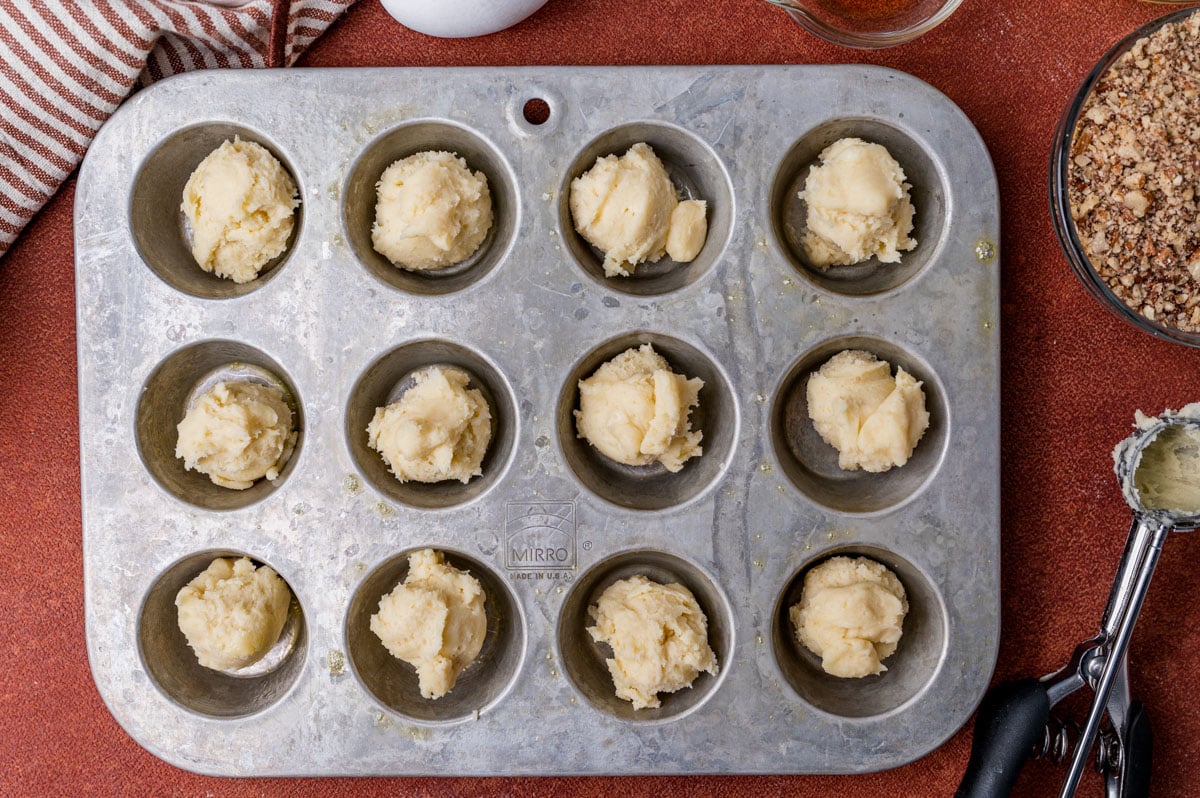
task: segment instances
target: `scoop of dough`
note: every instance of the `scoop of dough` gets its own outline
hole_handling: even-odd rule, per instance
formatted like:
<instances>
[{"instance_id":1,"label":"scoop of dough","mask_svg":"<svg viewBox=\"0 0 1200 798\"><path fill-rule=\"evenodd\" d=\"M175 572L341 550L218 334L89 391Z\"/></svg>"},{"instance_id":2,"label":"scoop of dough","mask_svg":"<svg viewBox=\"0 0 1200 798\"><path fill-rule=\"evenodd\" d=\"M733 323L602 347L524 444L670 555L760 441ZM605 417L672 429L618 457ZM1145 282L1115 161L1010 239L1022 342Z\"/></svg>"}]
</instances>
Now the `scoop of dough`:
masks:
<instances>
[{"instance_id":1,"label":"scoop of dough","mask_svg":"<svg viewBox=\"0 0 1200 798\"><path fill-rule=\"evenodd\" d=\"M294 225L294 212L299 203L295 182L275 157L261 145L236 138L232 141L226 141L202 160L185 183L181 208L191 228L193 256L202 269L238 283L251 282L271 259L283 252Z\"/></svg>"},{"instance_id":2,"label":"scoop of dough","mask_svg":"<svg viewBox=\"0 0 1200 798\"><path fill-rule=\"evenodd\" d=\"M610 645L615 656L605 661L614 681L617 697L632 702L634 709L659 707L661 703L657 693L675 692L691 685L700 672L718 673L718 662L708 642L707 619L691 592L681 584L662 585L638 575L614 583L601 594L597 604L588 608L595 625L587 629L594 640Z\"/></svg>"},{"instance_id":3,"label":"scoop of dough","mask_svg":"<svg viewBox=\"0 0 1200 798\"><path fill-rule=\"evenodd\" d=\"M670 472L679 472L686 460L702 454L702 431L691 429L689 417L692 408L697 406L703 381L672 372L667 361L655 352L649 343L637 348L631 348L602 365L589 377L579 383L580 409L575 411L578 436L585 439L604 455L620 463L640 466L658 461Z\"/></svg>"},{"instance_id":4,"label":"scoop of dough","mask_svg":"<svg viewBox=\"0 0 1200 798\"><path fill-rule=\"evenodd\" d=\"M175 598L179 626L202 667L219 670L236 670L250 665L262 658L278 639L287 618L291 595L288 585L268 566L256 568L247 557L234 560L215 558L208 568L181 589Z\"/></svg>"},{"instance_id":5,"label":"scoop of dough","mask_svg":"<svg viewBox=\"0 0 1200 798\"><path fill-rule=\"evenodd\" d=\"M655 262L670 251L673 260L684 262L692 261L703 245L707 230L704 217L706 205L702 200L681 203L662 163L648 144L639 142L619 157L612 155L599 158L591 169L573 180L570 188L569 205L576 230L590 243L605 253L604 269L606 276L630 276L630 267L646 261ZM676 216L677 209L681 204L689 206Z\"/></svg>"},{"instance_id":6,"label":"scoop of dough","mask_svg":"<svg viewBox=\"0 0 1200 798\"><path fill-rule=\"evenodd\" d=\"M392 163L383 173L377 185L376 217L372 232L373 248L400 268L417 271L441 269L466 260L479 248L491 227L493 219L492 203L486 176L481 172L471 173L465 160L450 152L431 151L418 153Z\"/></svg>"},{"instance_id":7,"label":"scoop of dough","mask_svg":"<svg viewBox=\"0 0 1200 798\"><path fill-rule=\"evenodd\" d=\"M707 203L703 200L687 200L678 203L672 213L666 245L666 252L671 259L680 262L690 262L699 254L705 242L707 233L706 210Z\"/></svg>"},{"instance_id":8,"label":"scoop of dough","mask_svg":"<svg viewBox=\"0 0 1200 798\"><path fill-rule=\"evenodd\" d=\"M174 456L184 459L185 468L206 474L216 485L237 490L249 489L259 478L276 479L293 451L297 435L294 429L292 412L279 388L246 381L219 382L197 398L177 427L178 438Z\"/></svg>"},{"instance_id":9,"label":"scoop of dough","mask_svg":"<svg viewBox=\"0 0 1200 798\"><path fill-rule=\"evenodd\" d=\"M395 402L377 410L367 429L369 446L380 453L400 482L414 481L428 483L456 479L464 483L481 474L481 465L491 438L491 414L487 401L479 390L467 388L471 377L461 370L434 366L415 373L413 385Z\"/></svg>"},{"instance_id":10,"label":"scoop of dough","mask_svg":"<svg viewBox=\"0 0 1200 798\"><path fill-rule=\"evenodd\" d=\"M442 553L425 548L409 555L409 570L404 582L380 599L378 612L370 617L370 628L392 655L414 666L417 670L421 695L428 699L440 698L452 689L459 675L480 653L486 634L485 594L479 581L468 573L445 563Z\"/></svg>"},{"instance_id":11,"label":"scoop of dough","mask_svg":"<svg viewBox=\"0 0 1200 798\"><path fill-rule=\"evenodd\" d=\"M839 556L832 558L810 570L805 576L800 602L790 608L789 615L799 642L821 658L823 670L832 675L847 678L858 678L887 670L881 661L894 653L902 634L902 623L909 609L904 588L892 572L881 564L870 559Z\"/></svg>"},{"instance_id":12,"label":"scoop of dough","mask_svg":"<svg viewBox=\"0 0 1200 798\"><path fill-rule=\"evenodd\" d=\"M807 228L801 241L812 264L823 269L833 265L852 265L874 257L885 263L899 262L902 251L912 250L918 243L910 237L914 212L904 171L884 146L854 138L843 138L828 146L819 156L820 163L812 168L799 197L807 202Z\"/></svg>"},{"instance_id":13,"label":"scoop of dough","mask_svg":"<svg viewBox=\"0 0 1200 798\"><path fill-rule=\"evenodd\" d=\"M1200 419L1200 403L1193 403L1174 411L1167 408L1159 417L1148 416L1138 409L1135 414L1135 434L1117 444L1113 452L1114 464L1127 502L1133 507L1142 507L1149 510L1165 510L1172 513L1190 515L1200 512L1200 433L1191 423L1175 423L1158 432L1147 444L1140 443L1147 431L1162 421L1182 419ZM1132 480L1126 479L1124 468L1134 468ZM1139 455L1135 448L1143 445Z\"/></svg>"},{"instance_id":14,"label":"scoop of dough","mask_svg":"<svg viewBox=\"0 0 1200 798\"><path fill-rule=\"evenodd\" d=\"M906 464L929 423L922 384L899 367L893 379L890 364L865 351L847 350L835 355L810 377L807 387L808 412L814 426L823 439L839 451L839 467L846 470L864 469L869 472L882 472Z\"/></svg>"}]
</instances>

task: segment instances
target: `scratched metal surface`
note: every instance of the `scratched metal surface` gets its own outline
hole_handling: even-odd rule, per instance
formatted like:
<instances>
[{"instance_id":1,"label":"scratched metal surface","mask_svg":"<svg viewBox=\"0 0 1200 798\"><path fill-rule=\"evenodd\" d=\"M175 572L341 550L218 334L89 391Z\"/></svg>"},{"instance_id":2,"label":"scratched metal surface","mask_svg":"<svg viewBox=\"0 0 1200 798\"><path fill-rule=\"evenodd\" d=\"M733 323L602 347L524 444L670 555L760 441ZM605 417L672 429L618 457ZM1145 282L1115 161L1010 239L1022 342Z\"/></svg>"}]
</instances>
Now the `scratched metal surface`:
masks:
<instances>
[{"instance_id":1,"label":"scratched metal surface","mask_svg":"<svg viewBox=\"0 0 1200 798\"><path fill-rule=\"evenodd\" d=\"M858 772L897 766L934 749L967 719L992 674L999 632L998 197L990 158L968 119L941 94L910 76L872 67L395 69L204 72L168 80L137 95L102 129L82 167L75 207L87 641L95 681L116 719L146 748L183 768L226 775ZM203 154L233 132L268 145L295 174L303 203L290 254L251 289L235 289L182 264L177 191ZM914 187L919 245L900 266L814 274L794 254L797 182L816 151L840 134L879 139L897 155ZM710 240L690 267L661 264L626 282L597 277L595 256L565 224L565 182L593 159L648 139L682 190L709 200ZM471 267L433 281L408 280L362 249L380 163L442 140L488 174L497 203L497 234ZM678 368L707 376L699 419L707 452L678 475L604 465L570 430L574 378L622 347L649 340ZM491 394L498 438L482 479L425 490L382 481L356 421L414 363L464 364ZM602 651L584 635L587 604L606 583L633 571L685 581L705 606L721 671L637 714L606 693ZM412 698L413 677L361 632L376 600L404 573L404 551L437 546L480 575L489 591L489 643L454 691L439 703ZM803 376L847 345L869 348L924 379L934 420L911 463L887 475L840 474L803 419ZM301 413L301 443L281 479L230 498L170 456L183 394L207 372L247 367L290 388ZM804 567L832 551L864 552L896 568L913 608L888 673L857 682L828 678L792 641L785 613ZM194 667L173 621L173 592L219 552L243 552L275 567L298 598L292 626L266 664L232 677ZM549 121L530 125L521 110L533 96L549 103Z\"/></svg>"}]
</instances>

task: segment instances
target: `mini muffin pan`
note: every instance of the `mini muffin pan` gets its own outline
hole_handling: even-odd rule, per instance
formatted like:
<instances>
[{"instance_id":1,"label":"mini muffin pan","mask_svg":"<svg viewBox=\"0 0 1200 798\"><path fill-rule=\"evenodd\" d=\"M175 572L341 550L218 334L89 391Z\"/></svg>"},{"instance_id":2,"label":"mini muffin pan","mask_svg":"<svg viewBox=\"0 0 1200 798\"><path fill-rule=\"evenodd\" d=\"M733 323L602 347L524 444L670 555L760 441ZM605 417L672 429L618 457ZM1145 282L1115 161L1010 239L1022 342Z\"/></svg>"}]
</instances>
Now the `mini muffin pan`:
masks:
<instances>
[{"instance_id":1,"label":"mini muffin pan","mask_svg":"<svg viewBox=\"0 0 1200 798\"><path fill-rule=\"evenodd\" d=\"M82 168L75 203L82 488L87 641L95 682L115 717L148 750L188 770L228 775L772 773L863 772L896 766L930 752L965 722L986 687L996 658L999 623L998 188L987 151L967 118L943 95L904 73L859 66L209 71L166 80L136 95L100 131ZM234 134L268 147L295 178L302 200L289 246L256 281L239 286L204 273L191 260L178 208L185 179L206 154ZM572 230L567 198L570 181L601 157L640 141L653 146L682 195L708 200L709 238L694 263L648 263L628 278L604 278L599 254ZM906 169L916 210L917 247L900 262L814 271L797 246L805 212L796 194L818 152L842 135L882 142ZM616 699L603 660L611 653L587 635L588 607L611 582L636 573L689 586L706 614L720 670L644 711ZM692 424L703 431L704 454L678 471L613 464L575 436L576 382L623 349L648 342L680 372L705 380ZM441 273L398 271L370 248L375 183L386 164L421 149L452 149L490 180L495 226L472 259ZM932 422L909 464L883 474L844 471L808 421L804 389L809 373L843 348L867 349L922 379ZM413 669L389 656L367 626L380 598L406 576L408 553L429 546L480 578L487 593L488 633L480 655L443 700L421 699ZM467 483L399 484L365 440L368 420L420 368L436 363L465 369L490 404L494 436L480 476ZM867 555L894 569L912 606L887 672L856 681L830 677L796 640L787 618L807 568L835 554ZM280 386L296 413L299 440L279 478L240 492L218 488L174 458L175 428L195 391L229 375ZM199 668L175 622L174 594L215 556L247 556L278 571L295 595L285 634L262 663L232 674Z\"/></svg>"}]
</instances>

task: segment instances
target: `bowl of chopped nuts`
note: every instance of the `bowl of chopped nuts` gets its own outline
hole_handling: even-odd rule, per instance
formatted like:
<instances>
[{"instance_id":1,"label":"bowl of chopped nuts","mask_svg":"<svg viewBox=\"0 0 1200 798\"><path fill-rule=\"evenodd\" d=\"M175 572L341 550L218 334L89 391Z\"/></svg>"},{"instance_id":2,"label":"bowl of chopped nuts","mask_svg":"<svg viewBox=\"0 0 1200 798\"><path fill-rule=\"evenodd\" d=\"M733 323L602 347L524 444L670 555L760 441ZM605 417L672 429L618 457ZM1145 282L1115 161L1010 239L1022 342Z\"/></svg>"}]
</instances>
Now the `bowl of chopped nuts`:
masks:
<instances>
[{"instance_id":1,"label":"bowl of chopped nuts","mask_svg":"<svg viewBox=\"0 0 1200 798\"><path fill-rule=\"evenodd\" d=\"M1121 318L1161 338L1200 348L1200 8L1172 12L1139 28L1112 47L1089 74L1060 121L1053 144L1050 173L1050 199L1056 232L1075 274L1093 296Z\"/></svg>"}]
</instances>

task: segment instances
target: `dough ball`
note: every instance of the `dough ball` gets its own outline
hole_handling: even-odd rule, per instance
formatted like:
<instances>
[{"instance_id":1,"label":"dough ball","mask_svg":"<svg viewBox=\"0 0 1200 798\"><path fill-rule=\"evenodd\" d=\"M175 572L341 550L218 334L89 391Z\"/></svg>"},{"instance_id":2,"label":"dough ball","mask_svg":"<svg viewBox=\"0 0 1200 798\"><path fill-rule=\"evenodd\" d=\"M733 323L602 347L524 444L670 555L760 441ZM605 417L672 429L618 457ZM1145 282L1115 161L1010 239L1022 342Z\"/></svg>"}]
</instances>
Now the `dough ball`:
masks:
<instances>
[{"instance_id":1,"label":"dough ball","mask_svg":"<svg viewBox=\"0 0 1200 798\"><path fill-rule=\"evenodd\" d=\"M845 678L857 678L884 672L886 668L881 661L894 653L902 634L902 623L909 609L904 588L892 572L881 564L870 559L837 556L809 570L805 577L800 602L789 608L789 617L795 629L798 642L822 658L822 670L832 675Z\"/></svg>"},{"instance_id":2,"label":"dough ball","mask_svg":"<svg viewBox=\"0 0 1200 798\"><path fill-rule=\"evenodd\" d=\"M690 262L699 254L705 242L707 233L706 211L707 203L702 200L686 200L678 203L672 213L666 245L666 252L671 259L677 262Z\"/></svg>"},{"instance_id":3,"label":"dough ball","mask_svg":"<svg viewBox=\"0 0 1200 798\"><path fill-rule=\"evenodd\" d=\"M602 593L597 604L588 608L595 625L587 629L593 639L610 646L615 654L606 663L614 682L617 697L632 702L634 709L660 707L659 692L675 692L691 685L700 672L718 673L718 662L708 642L707 619L691 592L681 584L662 585L638 575L614 583Z\"/></svg>"},{"instance_id":4,"label":"dough ball","mask_svg":"<svg viewBox=\"0 0 1200 798\"><path fill-rule=\"evenodd\" d=\"M396 401L377 410L367 429L369 446L381 454L395 476L402 482L412 481L430 483L453 479L465 483L482 473L481 466L491 438L491 413L487 402L479 390L468 388L470 376L462 370L433 366L414 374L414 384Z\"/></svg>"},{"instance_id":5,"label":"dough ball","mask_svg":"<svg viewBox=\"0 0 1200 798\"><path fill-rule=\"evenodd\" d=\"M854 138L843 138L833 143L820 153L819 164L812 168L799 197L807 202L806 230L801 241L812 264L822 269L835 265L853 265L875 257L883 263L899 262L902 251L912 250L918 243L910 237L914 212L904 171L884 146Z\"/></svg>"},{"instance_id":6,"label":"dough ball","mask_svg":"<svg viewBox=\"0 0 1200 798\"><path fill-rule=\"evenodd\" d=\"M409 555L409 570L404 582L380 599L378 612L370 617L370 628L393 656L412 665L417 671L422 697L429 699L440 698L452 689L459 675L480 653L486 634L485 594L479 581L468 573L445 563L442 553L425 548Z\"/></svg>"},{"instance_id":7,"label":"dough ball","mask_svg":"<svg viewBox=\"0 0 1200 798\"><path fill-rule=\"evenodd\" d=\"M295 209L299 204L295 182L275 157L261 145L236 138L226 141L202 160L190 176L185 186L181 206L192 232L192 254L203 270L242 284L253 280L268 262L283 252L293 229Z\"/></svg>"},{"instance_id":8,"label":"dough ball","mask_svg":"<svg viewBox=\"0 0 1200 798\"><path fill-rule=\"evenodd\" d=\"M412 271L436 270L462 262L471 256L483 242L493 222L492 202L486 176L481 172L472 173L464 160L452 152L429 151L417 153L393 163L383 173L377 185L377 201L372 236L373 248L400 268Z\"/></svg>"},{"instance_id":9,"label":"dough ball","mask_svg":"<svg viewBox=\"0 0 1200 798\"><path fill-rule=\"evenodd\" d=\"M278 639L288 615L291 593L285 582L269 566L256 567L247 557L235 560L215 558L208 568L181 589L175 598L179 626L202 667L218 670L235 670L249 666L262 658Z\"/></svg>"},{"instance_id":10,"label":"dough ball","mask_svg":"<svg viewBox=\"0 0 1200 798\"><path fill-rule=\"evenodd\" d=\"M592 168L571 182L569 204L575 228L588 242L605 253L604 269L606 276L630 276L631 268L645 261L656 262L669 252L674 260L687 263L698 254L706 238L705 203L699 200L681 203L662 163L648 144L636 143L621 157L610 155L598 159ZM676 216L677 208L682 204L688 207Z\"/></svg>"},{"instance_id":11,"label":"dough ball","mask_svg":"<svg viewBox=\"0 0 1200 798\"><path fill-rule=\"evenodd\" d=\"M276 479L292 453L297 436L294 428L292 412L279 388L246 381L219 382L198 397L177 427L178 435L175 456L184 460L185 468L206 474L216 485L239 490L250 488L259 478Z\"/></svg>"},{"instance_id":12,"label":"dough ball","mask_svg":"<svg viewBox=\"0 0 1200 798\"><path fill-rule=\"evenodd\" d=\"M671 472L679 472L687 459L701 455L702 431L692 430L689 418L691 410L698 405L698 395L704 381L672 372L668 362L655 352L649 343L637 348L631 348L602 365L589 377L579 382L580 409L575 411L578 436L585 439L605 456L622 464L640 466L658 462Z\"/></svg>"},{"instance_id":13,"label":"dough ball","mask_svg":"<svg viewBox=\"0 0 1200 798\"><path fill-rule=\"evenodd\" d=\"M893 379L890 364L865 351L847 350L835 355L810 377L807 386L808 411L815 428L824 440L839 451L839 467L846 470L862 469L870 472L882 472L906 464L930 422L921 384L900 367Z\"/></svg>"}]
</instances>

